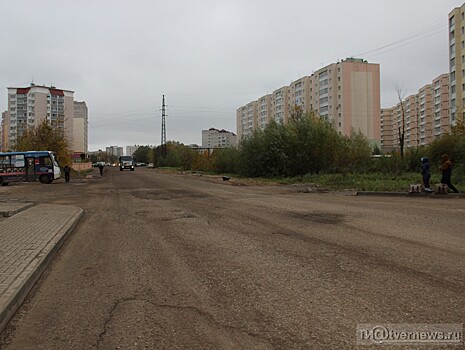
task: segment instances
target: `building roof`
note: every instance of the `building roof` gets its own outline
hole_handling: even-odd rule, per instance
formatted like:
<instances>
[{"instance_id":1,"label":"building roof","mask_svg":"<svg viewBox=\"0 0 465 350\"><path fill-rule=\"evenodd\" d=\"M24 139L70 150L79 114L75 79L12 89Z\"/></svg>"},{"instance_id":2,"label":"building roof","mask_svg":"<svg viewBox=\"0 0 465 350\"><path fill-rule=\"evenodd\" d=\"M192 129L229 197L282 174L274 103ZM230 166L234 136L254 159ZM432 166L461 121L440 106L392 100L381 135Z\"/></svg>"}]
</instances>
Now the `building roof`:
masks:
<instances>
[{"instance_id":1,"label":"building roof","mask_svg":"<svg viewBox=\"0 0 465 350\"><path fill-rule=\"evenodd\" d=\"M27 94L31 89L35 87L48 89L50 91L51 95L58 96L64 96L64 91L74 93L74 91L70 90L62 89L58 89L54 86L46 87L48 86L42 85L38 85L31 83L31 87L10 87L7 89L15 89L17 90L16 94Z\"/></svg>"},{"instance_id":2,"label":"building roof","mask_svg":"<svg viewBox=\"0 0 465 350\"><path fill-rule=\"evenodd\" d=\"M208 129L208 131L218 131L220 133L229 133L233 135L236 135L232 132L228 131L224 129L221 129L221 130L211 127L213 128Z\"/></svg>"}]
</instances>

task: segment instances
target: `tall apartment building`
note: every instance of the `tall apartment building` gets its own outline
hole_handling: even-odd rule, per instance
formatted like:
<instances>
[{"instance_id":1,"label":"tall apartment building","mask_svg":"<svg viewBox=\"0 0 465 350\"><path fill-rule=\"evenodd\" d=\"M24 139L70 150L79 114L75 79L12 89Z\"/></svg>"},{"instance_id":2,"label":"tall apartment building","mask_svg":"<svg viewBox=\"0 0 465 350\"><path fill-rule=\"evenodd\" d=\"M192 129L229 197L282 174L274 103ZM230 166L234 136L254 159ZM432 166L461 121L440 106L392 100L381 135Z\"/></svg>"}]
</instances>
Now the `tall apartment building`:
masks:
<instances>
[{"instance_id":1,"label":"tall apartment building","mask_svg":"<svg viewBox=\"0 0 465 350\"><path fill-rule=\"evenodd\" d=\"M246 137L252 134L257 127L258 123L258 105L257 101L253 101L244 106L239 108L236 112L237 130L237 134L239 141L241 137Z\"/></svg>"},{"instance_id":2,"label":"tall apartment building","mask_svg":"<svg viewBox=\"0 0 465 350\"><path fill-rule=\"evenodd\" d=\"M37 127L44 119L48 120L53 127L63 131L66 139L71 145L73 140L74 95L73 91L58 89L52 86L48 87L31 84L31 87L22 88L8 87L8 116L10 127L8 131L8 144L11 146L24 132L29 127Z\"/></svg>"},{"instance_id":3,"label":"tall apartment building","mask_svg":"<svg viewBox=\"0 0 465 350\"><path fill-rule=\"evenodd\" d=\"M380 126L380 79L379 64L373 64L361 59L349 58L340 62L331 64L316 71L310 76L305 76L271 93L271 113L265 117L260 113L262 104L257 100L237 109L236 117L238 138L249 135L257 127L263 128L263 120L274 120L281 123L286 123L298 107L303 113L312 111L316 113L322 118L331 123L341 134L349 136L353 130L362 132L371 141L379 145L381 137ZM258 110L255 114L256 119L251 120L252 114L247 113L252 104L258 105Z\"/></svg>"},{"instance_id":4,"label":"tall apartment building","mask_svg":"<svg viewBox=\"0 0 465 350\"><path fill-rule=\"evenodd\" d=\"M437 137L450 131L449 106L449 78L448 74L442 74L433 80L431 84L426 85L419 89L417 94L409 96L392 108L388 108L381 111L382 119L381 123L382 141L381 147L384 152L389 152L400 148L400 138L399 129L400 133L404 128L404 149L428 145Z\"/></svg>"},{"instance_id":5,"label":"tall apartment building","mask_svg":"<svg viewBox=\"0 0 465 350\"><path fill-rule=\"evenodd\" d=\"M381 151L384 153L388 153L394 150L394 134L398 130L394 129L393 120L393 108L387 108L385 109L381 109L380 125L381 129Z\"/></svg>"},{"instance_id":6,"label":"tall apartment building","mask_svg":"<svg viewBox=\"0 0 465 350\"><path fill-rule=\"evenodd\" d=\"M270 121L271 120L272 112L272 96L273 95L269 94L258 99L257 104L257 126L258 128L263 130Z\"/></svg>"},{"instance_id":7,"label":"tall apartment building","mask_svg":"<svg viewBox=\"0 0 465 350\"><path fill-rule=\"evenodd\" d=\"M451 121L449 113L450 109L450 79L449 74L442 74L433 80L432 84L433 102L433 119L432 125L433 129L433 139L443 134L451 131Z\"/></svg>"},{"instance_id":8,"label":"tall apartment building","mask_svg":"<svg viewBox=\"0 0 465 350\"><path fill-rule=\"evenodd\" d=\"M312 89L313 77L309 76L305 76L291 83L289 91L289 102L291 107L291 113L296 113L299 111L306 112L310 112L312 109L312 101L311 97Z\"/></svg>"},{"instance_id":9,"label":"tall apartment building","mask_svg":"<svg viewBox=\"0 0 465 350\"><path fill-rule=\"evenodd\" d=\"M220 130L215 128L211 128L207 130L202 130L202 148L224 148L238 145L237 144L237 137L234 133L227 131L223 129Z\"/></svg>"},{"instance_id":10,"label":"tall apartment building","mask_svg":"<svg viewBox=\"0 0 465 350\"><path fill-rule=\"evenodd\" d=\"M290 90L289 86L283 86L273 92L272 96L271 105L272 110L271 119L279 123L286 123L289 119L290 110L289 105L289 98Z\"/></svg>"},{"instance_id":11,"label":"tall apartment building","mask_svg":"<svg viewBox=\"0 0 465 350\"><path fill-rule=\"evenodd\" d=\"M128 156L132 156L140 146L139 145L135 145L133 146L126 146L126 155Z\"/></svg>"},{"instance_id":12,"label":"tall apartment building","mask_svg":"<svg viewBox=\"0 0 465 350\"><path fill-rule=\"evenodd\" d=\"M460 7L454 8L449 14L449 55L450 95L450 121L451 125L456 125L457 118L461 118L463 120L465 113L465 29L465 3Z\"/></svg>"},{"instance_id":13,"label":"tall apartment building","mask_svg":"<svg viewBox=\"0 0 465 350\"><path fill-rule=\"evenodd\" d=\"M72 149L74 153L80 153L88 154L88 110L87 106L85 102L80 102L74 101L74 107L73 130L73 142Z\"/></svg>"},{"instance_id":14,"label":"tall apartment building","mask_svg":"<svg viewBox=\"0 0 465 350\"><path fill-rule=\"evenodd\" d=\"M106 147L106 151L107 155L111 156L115 156L120 157L118 156L123 156L123 147L113 146L109 146L111 147Z\"/></svg>"}]
</instances>

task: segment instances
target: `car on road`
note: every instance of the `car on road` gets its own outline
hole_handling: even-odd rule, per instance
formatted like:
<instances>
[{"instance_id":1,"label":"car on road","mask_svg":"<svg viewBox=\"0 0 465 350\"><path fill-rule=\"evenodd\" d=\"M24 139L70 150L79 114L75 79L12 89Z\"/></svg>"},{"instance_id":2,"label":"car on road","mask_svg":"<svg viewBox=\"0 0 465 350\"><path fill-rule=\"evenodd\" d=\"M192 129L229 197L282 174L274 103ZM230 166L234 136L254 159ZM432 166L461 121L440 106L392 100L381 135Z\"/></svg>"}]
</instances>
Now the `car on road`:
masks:
<instances>
[{"instance_id":1,"label":"car on road","mask_svg":"<svg viewBox=\"0 0 465 350\"><path fill-rule=\"evenodd\" d=\"M147 167L150 168L155 168L154 163L149 163Z\"/></svg>"}]
</instances>

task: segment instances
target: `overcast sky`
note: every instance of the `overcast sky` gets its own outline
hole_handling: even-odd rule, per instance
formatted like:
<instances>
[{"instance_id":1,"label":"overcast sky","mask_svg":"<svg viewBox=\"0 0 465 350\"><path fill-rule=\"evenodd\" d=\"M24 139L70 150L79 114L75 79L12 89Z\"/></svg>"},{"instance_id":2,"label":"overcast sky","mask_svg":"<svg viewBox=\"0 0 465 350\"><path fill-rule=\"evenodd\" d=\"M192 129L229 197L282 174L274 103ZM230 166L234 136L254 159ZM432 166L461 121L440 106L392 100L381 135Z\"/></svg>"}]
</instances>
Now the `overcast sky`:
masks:
<instances>
[{"instance_id":1,"label":"overcast sky","mask_svg":"<svg viewBox=\"0 0 465 350\"><path fill-rule=\"evenodd\" d=\"M388 108L397 103L395 85L399 85L406 94L414 93L439 75L448 72L448 42L447 33L448 13L455 7L461 6L464 0L322 0L170 0L166 1L118 0L26 0L20 1L0 0L0 111L7 110L7 87L24 87L33 82L75 91L75 101L86 101L89 111L89 151L102 149L110 145L159 145L161 137L161 101L164 93L167 105L166 114L167 140L201 144L201 130L213 127L236 131L236 109L322 67L348 57L360 57L381 65L381 105Z\"/></svg>"}]
</instances>

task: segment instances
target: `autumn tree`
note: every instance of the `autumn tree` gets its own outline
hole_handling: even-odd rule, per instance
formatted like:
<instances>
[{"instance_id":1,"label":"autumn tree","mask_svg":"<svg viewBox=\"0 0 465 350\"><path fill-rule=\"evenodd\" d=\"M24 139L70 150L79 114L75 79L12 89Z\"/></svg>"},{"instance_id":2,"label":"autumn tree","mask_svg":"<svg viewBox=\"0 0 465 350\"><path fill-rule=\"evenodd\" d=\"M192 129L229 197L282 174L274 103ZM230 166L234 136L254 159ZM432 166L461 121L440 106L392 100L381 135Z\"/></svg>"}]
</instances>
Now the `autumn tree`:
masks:
<instances>
[{"instance_id":1,"label":"autumn tree","mask_svg":"<svg viewBox=\"0 0 465 350\"><path fill-rule=\"evenodd\" d=\"M63 131L52 127L48 121L45 118L38 126L28 127L25 131L16 141L13 147L18 151L50 151L54 152L57 158L62 165L71 163L71 152L67 140L65 139Z\"/></svg>"}]
</instances>

